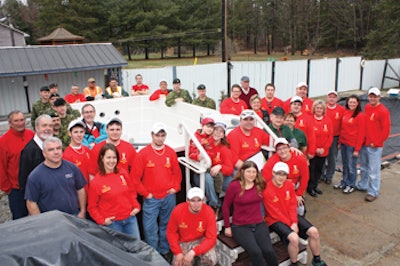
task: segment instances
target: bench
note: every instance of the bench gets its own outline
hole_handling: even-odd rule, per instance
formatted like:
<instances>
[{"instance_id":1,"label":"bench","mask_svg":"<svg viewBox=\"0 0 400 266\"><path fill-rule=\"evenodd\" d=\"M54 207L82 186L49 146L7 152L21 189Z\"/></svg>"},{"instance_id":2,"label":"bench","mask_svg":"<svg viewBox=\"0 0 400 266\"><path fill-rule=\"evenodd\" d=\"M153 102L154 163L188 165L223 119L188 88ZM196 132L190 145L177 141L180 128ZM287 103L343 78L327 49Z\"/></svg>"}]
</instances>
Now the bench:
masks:
<instances>
[{"instance_id":1,"label":"bench","mask_svg":"<svg viewBox=\"0 0 400 266\"><path fill-rule=\"evenodd\" d=\"M251 265L251 261L249 257L243 248L237 244L233 238L225 236L223 230L218 236L217 241L216 248L220 255L220 265L228 266L232 265L237 266L246 266ZM290 265L290 261L288 252L287 247L281 242L279 237L276 233L272 232L270 235L273 246L278 258L279 266L285 266ZM307 246L299 243L299 253L297 259L300 263L305 264L307 263ZM221 224L219 224L218 229L222 228Z\"/></svg>"}]
</instances>

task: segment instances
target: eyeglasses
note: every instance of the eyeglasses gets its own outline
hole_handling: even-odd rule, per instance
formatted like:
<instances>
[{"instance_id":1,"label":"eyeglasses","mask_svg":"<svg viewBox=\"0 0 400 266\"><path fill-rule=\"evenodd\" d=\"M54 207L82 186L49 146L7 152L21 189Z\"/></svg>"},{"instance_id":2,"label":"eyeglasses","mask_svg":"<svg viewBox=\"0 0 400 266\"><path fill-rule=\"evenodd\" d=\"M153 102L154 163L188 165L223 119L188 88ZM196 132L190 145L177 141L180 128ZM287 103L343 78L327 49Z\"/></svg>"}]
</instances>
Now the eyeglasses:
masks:
<instances>
[{"instance_id":1,"label":"eyeglasses","mask_svg":"<svg viewBox=\"0 0 400 266\"><path fill-rule=\"evenodd\" d=\"M242 91L236 90L232 90L232 93L240 93Z\"/></svg>"},{"instance_id":2,"label":"eyeglasses","mask_svg":"<svg viewBox=\"0 0 400 266\"><path fill-rule=\"evenodd\" d=\"M277 150L275 151L283 151L287 149L289 149L289 147L287 146L283 146L275 149Z\"/></svg>"},{"instance_id":3,"label":"eyeglasses","mask_svg":"<svg viewBox=\"0 0 400 266\"><path fill-rule=\"evenodd\" d=\"M197 202L202 202L202 200L200 199L191 199L188 201L196 203Z\"/></svg>"},{"instance_id":4,"label":"eyeglasses","mask_svg":"<svg viewBox=\"0 0 400 266\"><path fill-rule=\"evenodd\" d=\"M85 111L82 113L86 114L95 113L95 111L91 110L93 111Z\"/></svg>"}]
</instances>

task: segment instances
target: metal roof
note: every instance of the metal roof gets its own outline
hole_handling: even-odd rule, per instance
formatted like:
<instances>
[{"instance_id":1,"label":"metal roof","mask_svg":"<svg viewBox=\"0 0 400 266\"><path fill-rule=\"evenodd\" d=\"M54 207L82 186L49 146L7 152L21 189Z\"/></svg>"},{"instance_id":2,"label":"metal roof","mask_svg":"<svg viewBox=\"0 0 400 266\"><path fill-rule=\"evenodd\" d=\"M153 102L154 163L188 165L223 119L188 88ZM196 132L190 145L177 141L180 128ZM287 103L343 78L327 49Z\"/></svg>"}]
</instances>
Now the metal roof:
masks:
<instances>
[{"instance_id":1,"label":"metal roof","mask_svg":"<svg viewBox=\"0 0 400 266\"><path fill-rule=\"evenodd\" d=\"M0 77L43 74L66 72L74 72L88 70L112 68L128 65L126 61L111 43L94 43L92 44L84 44L41 46L43 45L19 47L0 47Z\"/></svg>"}]
</instances>

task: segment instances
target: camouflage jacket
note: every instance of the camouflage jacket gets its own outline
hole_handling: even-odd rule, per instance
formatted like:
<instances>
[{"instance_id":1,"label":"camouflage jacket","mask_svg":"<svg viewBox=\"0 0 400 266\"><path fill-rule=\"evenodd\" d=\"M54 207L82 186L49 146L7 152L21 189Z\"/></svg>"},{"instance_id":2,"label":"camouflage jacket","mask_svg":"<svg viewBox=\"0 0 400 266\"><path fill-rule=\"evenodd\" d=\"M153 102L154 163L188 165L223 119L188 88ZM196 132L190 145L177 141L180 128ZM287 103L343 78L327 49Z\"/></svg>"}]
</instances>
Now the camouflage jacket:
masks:
<instances>
[{"instance_id":1,"label":"camouflage jacket","mask_svg":"<svg viewBox=\"0 0 400 266\"><path fill-rule=\"evenodd\" d=\"M191 103L192 103L192 98L187 90L181 89L179 93L173 90L167 96L165 101L166 105L170 107L171 106L175 104L175 99L179 98L183 98L184 100L184 102Z\"/></svg>"},{"instance_id":2,"label":"camouflage jacket","mask_svg":"<svg viewBox=\"0 0 400 266\"><path fill-rule=\"evenodd\" d=\"M214 100L208 97L205 97L207 98L203 101L198 98L194 99L192 103L193 104L199 106L208 108L216 110L216 104Z\"/></svg>"},{"instance_id":3,"label":"camouflage jacket","mask_svg":"<svg viewBox=\"0 0 400 266\"><path fill-rule=\"evenodd\" d=\"M35 102L32 106L31 115L31 124L33 129L35 129L35 121L37 117L43 114L45 114L47 109L51 109L50 102L44 103L39 99L39 100Z\"/></svg>"}]
</instances>

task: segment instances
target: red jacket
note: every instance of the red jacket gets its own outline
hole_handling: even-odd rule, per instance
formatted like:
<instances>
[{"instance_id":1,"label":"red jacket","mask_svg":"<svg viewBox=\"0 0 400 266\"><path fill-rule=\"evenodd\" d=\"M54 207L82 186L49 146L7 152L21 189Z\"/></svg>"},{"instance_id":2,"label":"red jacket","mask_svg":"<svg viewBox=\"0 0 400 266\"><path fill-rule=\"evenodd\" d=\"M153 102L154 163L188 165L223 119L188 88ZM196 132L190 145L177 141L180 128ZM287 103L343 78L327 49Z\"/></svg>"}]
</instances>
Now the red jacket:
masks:
<instances>
[{"instance_id":1,"label":"red jacket","mask_svg":"<svg viewBox=\"0 0 400 266\"><path fill-rule=\"evenodd\" d=\"M302 196L305 192L307 188L309 179L309 169L307 161L305 156L301 154L297 156L294 152L290 151L291 153L291 158L285 162L289 167L289 171L288 180L292 182L295 187L298 182L300 184L296 190L296 196ZM278 155L279 154L273 154L267 161L262 171L262 175L268 184L272 179L272 171L273 167L277 162L282 161Z\"/></svg>"},{"instance_id":2,"label":"red jacket","mask_svg":"<svg viewBox=\"0 0 400 266\"><path fill-rule=\"evenodd\" d=\"M93 180L91 181L88 196L88 210L92 218L99 224L104 224L106 218L108 217L115 216L115 221L123 220L129 217L132 210L136 208L140 210L140 205L137 199L137 195L132 181L128 173L124 169L120 169L120 173L111 173L104 175L97 174Z\"/></svg>"},{"instance_id":3,"label":"red jacket","mask_svg":"<svg viewBox=\"0 0 400 266\"><path fill-rule=\"evenodd\" d=\"M215 219L216 219L214 211L207 205L203 203L202 207L200 212L196 214L190 213L187 201L176 206L172 212L167 226L166 233L168 241L172 252L175 255L182 253L179 243L186 242L190 242L195 240L202 239L200 244L193 248L196 256L206 253L208 251L216 245L217 233Z\"/></svg>"},{"instance_id":4,"label":"red jacket","mask_svg":"<svg viewBox=\"0 0 400 266\"><path fill-rule=\"evenodd\" d=\"M318 120L314 117L313 121L314 123L313 127L316 139L316 149L319 148L323 148L325 153L321 154L315 154L320 157L324 157L328 156L330 146L331 146L333 138L333 129L331 121L331 119L325 115L326 116L323 116L321 120Z\"/></svg>"},{"instance_id":5,"label":"red jacket","mask_svg":"<svg viewBox=\"0 0 400 266\"><path fill-rule=\"evenodd\" d=\"M246 102L242 101L244 100L239 99L239 102L235 103L231 98L227 98L223 100L220 106L220 112L223 114L227 114L240 115L243 110L248 109Z\"/></svg>"},{"instance_id":6,"label":"red jacket","mask_svg":"<svg viewBox=\"0 0 400 266\"><path fill-rule=\"evenodd\" d=\"M136 189L139 194L145 197L152 193L155 198L163 198L167 195L167 191L172 188L178 192L181 188L181 171L175 151L170 147L165 145L163 151L154 151L151 145L148 145L139 152L135 161L135 165L134 169L131 173L134 179Z\"/></svg>"},{"instance_id":7,"label":"red jacket","mask_svg":"<svg viewBox=\"0 0 400 266\"><path fill-rule=\"evenodd\" d=\"M265 220L268 226L270 226L277 222L282 222L290 227L294 223L298 223L297 208L297 201L295 192L294 187L292 183L287 180L280 189L271 182L268 183L266 188L263 193L263 201L266 212Z\"/></svg>"},{"instance_id":8,"label":"red jacket","mask_svg":"<svg viewBox=\"0 0 400 266\"><path fill-rule=\"evenodd\" d=\"M377 107L373 107L369 104L365 105L366 123L366 136L364 145L368 146L373 145L373 147L383 147L385 140L389 137L391 124L390 119L390 114L388 110L384 105L380 103Z\"/></svg>"},{"instance_id":9,"label":"red jacket","mask_svg":"<svg viewBox=\"0 0 400 266\"><path fill-rule=\"evenodd\" d=\"M0 137L0 190L9 193L13 189L19 189L18 175L19 169L20 156L21 152L27 143L33 138L34 134L31 130L26 129L22 132L18 132L11 128Z\"/></svg>"},{"instance_id":10,"label":"red jacket","mask_svg":"<svg viewBox=\"0 0 400 266\"><path fill-rule=\"evenodd\" d=\"M157 89L157 90L153 92L149 98L150 101L158 100L159 99L161 95L163 95L167 96L169 92L168 90L164 91L160 90L162 89Z\"/></svg>"},{"instance_id":11,"label":"red jacket","mask_svg":"<svg viewBox=\"0 0 400 266\"><path fill-rule=\"evenodd\" d=\"M352 117L354 111L346 110L342 120L342 124L339 139L339 143L342 143L348 146L354 147L355 151L360 151L365 139L366 123L365 118L365 114L361 112L355 117Z\"/></svg>"},{"instance_id":12,"label":"red jacket","mask_svg":"<svg viewBox=\"0 0 400 266\"><path fill-rule=\"evenodd\" d=\"M330 108L327 104L326 109L326 114L331 120L333 128L333 136L339 136L340 132L342 119L344 114L346 110L345 107L342 106L338 104L336 104L334 108Z\"/></svg>"},{"instance_id":13,"label":"red jacket","mask_svg":"<svg viewBox=\"0 0 400 266\"><path fill-rule=\"evenodd\" d=\"M72 95L74 94L67 94L64 99L65 99L65 101L69 103L82 102L86 102L86 99L84 95L82 94Z\"/></svg>"},{"instance_id":14,"label":"red jacket","mask_svg":"<svg viewBox=\"0 0 400 266\"><path fill-rule=\"evenodd\" d=\"M212 149L214 145L214 139L212 135L208 135L204 133L201 133L201 129L200 129L196 131L194 135L203 147L204 148L206 152ZM195 145L191 139L189 147L189 158L193 160L199 161L199 157L200 153L196 146Z\"/></svg>"},{"instance_id":15,"label":"red jacket","mask_svg":"<svg viewBox=\"0 0 400 266\"><path fill-rule=\"evenodd\" d=\"M309 115L305 113L301 113L300 115L296 117L296 121L295 128L302 130L306 136L307 140L307 154L314 155L315 155L316 143L315 133L313 129L313 118Z\"/></svg>"}]
</instances>

